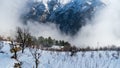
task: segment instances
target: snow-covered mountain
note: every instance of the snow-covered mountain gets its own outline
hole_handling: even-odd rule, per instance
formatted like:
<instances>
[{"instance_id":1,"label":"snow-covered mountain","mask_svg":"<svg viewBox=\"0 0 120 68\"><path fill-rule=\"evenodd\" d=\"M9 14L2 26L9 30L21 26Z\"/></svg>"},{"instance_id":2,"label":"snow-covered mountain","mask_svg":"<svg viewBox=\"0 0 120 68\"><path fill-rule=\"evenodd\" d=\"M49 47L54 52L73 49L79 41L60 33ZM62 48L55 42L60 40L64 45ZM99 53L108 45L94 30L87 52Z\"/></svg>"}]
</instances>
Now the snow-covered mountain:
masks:
<instances>
[{"instance_id":1,"label":"snow-covered mountain","mask_svg":"<svg viewBox=\"0 0 120 68\"><path fill-rule=\"evenodd\" d=\"M38 68L119 68L120 66L120 52L118 51L89 51L83 52L85 51L78 52L71 56L71 53L69 52L62 52L52 51L48 51L40 50L40 48L37 52L39 53L40 58L38 59L39 61ZM13 55L10 51L10 47L9 42L3 41L5 42L0 42L1 49L0 50L0 68L14 68L16 62L17 63L21 63L21 67L24 68L31 68L35 67L35 60L32 54L31 53L32 50L34 53L34 49L32 49L26 48L24 53L21 53L21 51L17 53L18 57L18 60L16 60L10 57Z\"/></svg>"},{"instance_id":2,"label":"snow-covered mountain","mask_svg":"<svg viewBox=\"0 0 120 68\"><path fill-rule=\"evenodd\" d=\"M58 25L60 30L65 33L68 34L72 35L76 34L79 29L84 25L85 25L87 20L91 20L94 15L94 13L104 4L99 0L64 0L66 1L62 0L38 0L34 1L31 1L28 5L27 9L28 9L24 15L22 15L22 19L23 18L25 23L29 20L33 21L44 22L42 23L50 22L54 23Z\"/></svg>"}]
</instances>

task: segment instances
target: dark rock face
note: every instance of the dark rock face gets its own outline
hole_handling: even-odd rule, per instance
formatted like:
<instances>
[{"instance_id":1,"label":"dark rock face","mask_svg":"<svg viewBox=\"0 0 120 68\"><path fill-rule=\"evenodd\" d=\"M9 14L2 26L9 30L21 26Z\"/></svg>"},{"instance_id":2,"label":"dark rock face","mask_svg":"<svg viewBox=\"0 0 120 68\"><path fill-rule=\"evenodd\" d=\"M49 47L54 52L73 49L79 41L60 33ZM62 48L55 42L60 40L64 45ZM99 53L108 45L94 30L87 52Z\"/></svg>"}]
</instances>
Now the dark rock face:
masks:
<instances>
[{"instance_id":1,"label":"dark rock face","mask_svg":"<svg viewBox=\"0 0 120 68\"><path fill-rule=\"evenodd\" d=\"M32 6L28 8L30 8L29 12L22 16L22 19L23 17L25 22L29 20L34 21L42 22L44 23L49 22L54 23L58 25L60 30L61 30L61 32L71 35L75 35L82 26L86 24L86 20L91 20L94 15L94 14L97 10L98 8L99 10L99 6L100 7L104 4L99 0L70 0L72 1L64 5L61 5L63 4L58 1L60 0L51 0L47 2L47 9L44 3L43 5L43 2L36 2L31 4Z\"/></svg>"}]
</instances>

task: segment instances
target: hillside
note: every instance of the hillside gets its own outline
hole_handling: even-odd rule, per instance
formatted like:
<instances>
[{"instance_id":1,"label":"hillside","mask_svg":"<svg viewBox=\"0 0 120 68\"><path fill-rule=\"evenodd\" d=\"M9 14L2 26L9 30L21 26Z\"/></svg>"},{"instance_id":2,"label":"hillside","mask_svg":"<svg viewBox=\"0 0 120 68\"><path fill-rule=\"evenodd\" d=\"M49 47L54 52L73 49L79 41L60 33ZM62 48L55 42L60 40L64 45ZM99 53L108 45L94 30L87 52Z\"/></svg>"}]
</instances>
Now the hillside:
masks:
<instances>
[{"instance_id":1,"label":"hillside","mask_svg":"<svg viewBox=\"0 0 120 68\"><path fill-rule=\"evenodd\" d=\"M27 12L25 13L23 13L22 17L21 15L22 19L23 17L24 23L27 23L27 21L36 21L40 23L53 23L57 24L58 27L61 31L62 32L67 34L74 35L78 32L81 27L87 23L87 20L91 20L94 16L95 12L99 9L101 9L100 6L101 8L104 4L99 0L70 0L66 0L66 1L65 5L63 0L38 0L33 2L32 2L27 5L29 5L26 9ZM28 12L27 10L28 8L29 10Z\"/></svg>"},{"instance_id":2,"label":"hillside","mask_svg":"<svg viewBox=\"0 0 120 68\"><path fill-rule=\"evenodd\" d=\"M40 54L39 63L38 68L118 68L120 67L119 63L120 65L120 52L118 51L82 51L78 52L71 56L71 52L63 52L51 51L47 51L38 49L37 52L38 53ZM35 50L36 49L30 48L26 48L24 53L20 53L22 52L20 51L16 54L18 54L18 60L15 60L10 57L13 55L9 50L10 50L10 46L8 42L4 41L5 42L0 42L0 47L1 45L3 46L0 50L0 67L3 68L14 68L15 64L14 66L15 63L20 63L22 68L31 68L35 67L35 60L32 54L32 51L34 54Z\"/></svg>"}]
</instances>

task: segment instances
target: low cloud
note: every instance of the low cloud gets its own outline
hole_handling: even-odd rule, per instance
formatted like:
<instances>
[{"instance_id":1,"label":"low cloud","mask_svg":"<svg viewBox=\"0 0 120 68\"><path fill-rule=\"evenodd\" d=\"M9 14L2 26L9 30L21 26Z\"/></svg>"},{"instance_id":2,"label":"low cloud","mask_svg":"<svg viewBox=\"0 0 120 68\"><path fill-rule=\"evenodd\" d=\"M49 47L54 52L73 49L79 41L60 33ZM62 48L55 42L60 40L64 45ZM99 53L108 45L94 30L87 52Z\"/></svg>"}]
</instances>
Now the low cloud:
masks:
<instances>
[{"instance_id":1,"label":"low cloud","mask_svg":"<svg viewBox=\"0 0 120 68\"><path fill-rule=\"evenodd\" d=\"M13 1L5 0L1 0L0 5L0 10L1 8L0 15L0 35L5 36L10 36L14 37L15 35L16 27L20 26L22 28L26 27L30 29L31 34L37 37L40 36L48 37L50 36L55 39L68 41L73 45L75 45L79 47L85 47L89 46L94 47L101 47L105 46L112 45L120 46L120 13L119 14L120 8L120 4L119 6L120 1L118 0L103 0L106 5L103 9L98 11L95 16L93 20L92 21L88 21L88 24L82 27L76 35L71 37L72 36L66 35L64 34L60 32L60 31L55 24L45 23L47 24L35 22L34 23L29 21L27 25L23 25L21 19L20 20L20 15L24 12L26 5L28 1L29 0L11 0ZM66 1L65 3L67 3Z\"/></svg>"}]
</instances>

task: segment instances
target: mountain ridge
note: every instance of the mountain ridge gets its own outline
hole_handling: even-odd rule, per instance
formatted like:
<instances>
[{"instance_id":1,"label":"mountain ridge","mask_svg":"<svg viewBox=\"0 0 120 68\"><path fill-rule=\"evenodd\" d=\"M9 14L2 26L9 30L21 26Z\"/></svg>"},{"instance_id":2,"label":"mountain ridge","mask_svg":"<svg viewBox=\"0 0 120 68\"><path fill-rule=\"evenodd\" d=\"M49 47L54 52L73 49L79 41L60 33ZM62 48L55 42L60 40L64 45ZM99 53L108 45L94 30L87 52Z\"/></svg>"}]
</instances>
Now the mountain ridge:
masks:
<instances>
[{"instance_id":1,"label":"mountain ridge","mask_svg":"<svg viewBox=\"0 0 120 68\"><path fill-rule=\"evenodd\" d=\"M41 23L41 22L44 23L49 22L57 24L59 29L62 30L60 31L66 34L73 35L74 35L78 32L81 27L86 24L86 20L91 20L97 10L98 8L99 10L99 6L100 7L104 4L99 0L72 0L67 2L69 3L63 4L60 2L62 0L46 0L46 5L44 1L43 3L43 0L39 0L41 1L30 2L32 3L28 4L32 6L28 6L29 11L26 14L22 15L23 20L24 18L24 23L26 23L28 21L37 21Z\"/></svg>"}]
</instances>

